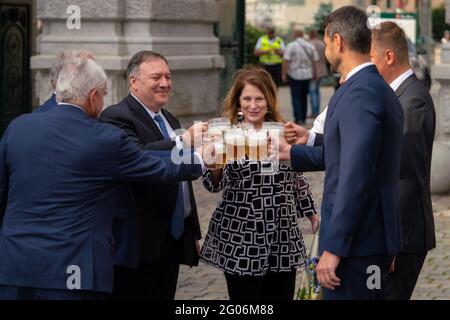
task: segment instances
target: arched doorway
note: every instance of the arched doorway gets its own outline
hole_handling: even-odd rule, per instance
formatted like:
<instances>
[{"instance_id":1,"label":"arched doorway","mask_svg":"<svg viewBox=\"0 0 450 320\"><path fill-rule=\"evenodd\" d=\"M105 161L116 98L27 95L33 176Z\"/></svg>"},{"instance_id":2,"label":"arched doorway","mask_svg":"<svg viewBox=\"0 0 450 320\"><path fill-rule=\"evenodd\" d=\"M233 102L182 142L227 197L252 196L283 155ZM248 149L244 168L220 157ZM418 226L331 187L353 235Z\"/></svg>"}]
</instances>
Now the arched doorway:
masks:
<instances>
[{"instance_id":1,"label":"arched doorway","mask_svg":"<svg viewBox=\"0 0 450 320\"><path fill-rule=\"evenodd\" d=\"M0 135L5 130L11 120L24 113L31 111L30 63L31 25L31 1L27 4L11 4L6 1L0 1Z\"/></svg>"}]
</instances>

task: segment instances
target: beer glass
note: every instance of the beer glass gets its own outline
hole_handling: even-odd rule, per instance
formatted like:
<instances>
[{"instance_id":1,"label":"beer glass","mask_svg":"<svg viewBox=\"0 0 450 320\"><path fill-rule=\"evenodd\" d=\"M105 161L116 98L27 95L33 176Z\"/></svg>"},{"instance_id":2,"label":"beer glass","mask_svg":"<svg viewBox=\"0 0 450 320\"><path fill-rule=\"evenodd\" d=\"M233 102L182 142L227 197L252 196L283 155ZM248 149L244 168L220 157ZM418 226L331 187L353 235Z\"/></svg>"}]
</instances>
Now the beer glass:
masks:
<instances>
[{"instance_id":1,"label":"beer glass","mask_svg":"<svg viewBox=\"0 0 450 320\"><path fill-rule=\"evenodd\" d=\"M267 130L263 129L250 129L247 131L246 142L246 153L248 156L249 160L254 161L262 161L267 160L268 156L268 147Z\"/></svg>"},{"instance_id":2,"label":"beer glass","mask_svg":"<svg viewBox=\"0 0 450 320\"><path fill-rule=\"evenodd\" d=\"M215 118L208 120L208 125L207 138L209 141L217 139L223 139L223 134L226 129L230 128L231 124L229 119L225 117L221 118Z\"/></svg>"},{"instance_id":3,"label":"beer glass","mask_svg":"<svg viewBox=\"0 0 450 320\"><path fill-rule=\"evenodd\" d=\"M245 135L243 129L238 128L225 129L225 147L226 163L233 162L245 159Z\"/></svg>"},{"instance_id":4,"label":"beer glass","mask_svg":"<svg viewBox=\"0 0 450 320\"><path fill-rule=\"evenodd\" d=\"M225 150L224 140L222 139L217 139L212 143L214 144L215 154L215 158L216 166L222 168L224 168L227 162Z\"/></svg>"},{"instance_id":5,"label":"beer glass","mask_svg":"<svg viewBox=\"0 0 450 320\"><path fill-rule=\"evenodd\" d=\"M262 127L268 131L268 135L273 139L279 138L283 136L284 134L284 125L283 123L275 122L264 122Z\"/></svg>"}]
</instances>

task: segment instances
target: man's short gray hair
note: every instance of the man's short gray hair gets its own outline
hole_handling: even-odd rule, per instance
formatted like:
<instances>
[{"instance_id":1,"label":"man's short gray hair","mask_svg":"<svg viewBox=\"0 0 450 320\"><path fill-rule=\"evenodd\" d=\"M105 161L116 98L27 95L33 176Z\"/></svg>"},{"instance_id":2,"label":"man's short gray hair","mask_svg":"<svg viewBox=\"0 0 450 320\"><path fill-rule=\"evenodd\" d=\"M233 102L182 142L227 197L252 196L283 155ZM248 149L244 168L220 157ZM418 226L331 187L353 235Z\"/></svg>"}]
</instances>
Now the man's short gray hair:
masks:
<instances>
[{"instance_id":1,"label":"man's short gray hair","mask_svg":"<svg viewBox=\"0 0 450 320\"><path fill-rule=\"evenodd\" d=\"M92 89L106 89L107 77L105 72L99 64L93 60L88 58L73 58L65 62L59 75L56 86L56 99L60 102L67 103L84 102Z\"/></svg>"},{"instance_id":2,"label":"man's short gray hair","mask_svg":"<svg viewBox=\"0 0 450 320\"><path fill-rule=\"evenodd\" d=\"M94 54L90 51L86 50L73 49L69 48L62 51L57 54L51 68L50 75L50 82L54 91L56 89L56 85L58 78L59 74L63 68L65 60L70 59L82 57L89 58L93 58Z\"/></svg>"}]
</instances>

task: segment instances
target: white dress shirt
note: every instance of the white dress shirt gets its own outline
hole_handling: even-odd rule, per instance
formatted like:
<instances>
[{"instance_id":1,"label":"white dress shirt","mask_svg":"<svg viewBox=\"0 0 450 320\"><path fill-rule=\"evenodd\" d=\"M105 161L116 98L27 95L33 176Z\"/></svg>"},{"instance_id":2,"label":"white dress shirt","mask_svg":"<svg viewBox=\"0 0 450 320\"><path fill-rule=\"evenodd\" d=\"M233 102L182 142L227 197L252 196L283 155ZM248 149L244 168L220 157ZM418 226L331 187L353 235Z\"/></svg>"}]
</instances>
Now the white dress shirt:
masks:
<instances>
[{"instance_id":1,"label":"white dress shirt","mask_svg":"<svg viewBox=\"0 0 450 320\"><path fill-rule=\"evenodd\" d=\"M316 133L323 134L324 124L325 124L326 114L328 105L319 115L315 120L313 128L309 130L309 135L307 143L307 146L313 146L316 137ZM402 83L414 73L412 69L408 69L407 71L395 79L390 85L394 92L400 87ZM366 63L359 66L351 71L348 75L346 79L347 80L356 73L365 67L373 64L371 63Z\"/></svg>"},{"instance_id":2,"label":"white dress shirt","mask_svg":"<svg viewBox=\"0 0 450 320\"><path fill-rule=\"evenodd\" d=\"M354 75L363 69L370 66L375 65L371 62L366 62L356 67L349 72L344 82L348 80Z\"/></svg>"},{"instance_id":3,"label":"white dress shirt","mask_svg":"<svg viewBox=\"0 0 450 320\"><path fill-rule=\"evenodd\" d=\"M402 83L414 73L412 69L408 69L407 71L395 79L390 85L394 92L398 90Z\"/></svg>"}]
</instances>

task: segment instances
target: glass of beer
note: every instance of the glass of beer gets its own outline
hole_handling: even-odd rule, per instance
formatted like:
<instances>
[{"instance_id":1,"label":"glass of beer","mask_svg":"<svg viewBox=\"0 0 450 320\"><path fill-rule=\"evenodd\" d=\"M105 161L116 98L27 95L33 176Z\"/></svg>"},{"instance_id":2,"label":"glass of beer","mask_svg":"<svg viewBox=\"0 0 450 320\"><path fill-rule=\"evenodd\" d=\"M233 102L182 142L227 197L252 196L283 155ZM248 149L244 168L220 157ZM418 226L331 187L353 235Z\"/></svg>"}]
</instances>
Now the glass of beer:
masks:
<instances>
[{"instance_id":1,"label":"glass of beer","mask_svg":"<svg viewBox=\"0 0 450 320\"><path fill-rule=\"evenodd\" d=\"M215 118L208 120L208 127L207 136L208 140L223 139L223 135L225 130L230 128L231 124L229 119L225 117L221 118Z\"/></svg>"},{"instance_id":2,"label":"glass of beer","mask_svg":"<svg viewBox=\"0 0 450 320\"><path fill-rule=\"evenodd\" d=\"M246 142L246 153L248 156L249 160L254 161L262 161L267 160L268 156L268 134L266 129L250 129L247 131Z\"/></svg>"},{"instance_id":3,"label":"glass of beer","mask_svg":"<svg viewBox=\"0 0 450 320\"><path fill-rule=\"evenodd\" d=\"M268 135L273 139L279 138L283 136L284 134L284 124L279 122L264 122L262 127L268 131Z\"/></svg>"},{"instance_id":4,"label":"glass of beer","mask_svg":"<svg viewBox=\"0 0 450 320\"><path fill-rule=\"evenodd\" d=\"M244 131L240 128L225 129L225 145L226 159L226 163L233 162L245 159L245 136Z\"/></svg>"},{"instance_id":5,"label":"glass of beer","mask_svg":"<svg viewBox=\"0 0 450 320\"><path fill-rule=\"evenodd\" d=\"M224 140L222 139L217 139L212 143L214 144L215 154L215 158L216 166L222 168L224 168L226 164L226 157Z\"/></svg>"}]
</instances>

